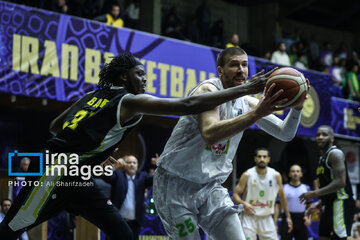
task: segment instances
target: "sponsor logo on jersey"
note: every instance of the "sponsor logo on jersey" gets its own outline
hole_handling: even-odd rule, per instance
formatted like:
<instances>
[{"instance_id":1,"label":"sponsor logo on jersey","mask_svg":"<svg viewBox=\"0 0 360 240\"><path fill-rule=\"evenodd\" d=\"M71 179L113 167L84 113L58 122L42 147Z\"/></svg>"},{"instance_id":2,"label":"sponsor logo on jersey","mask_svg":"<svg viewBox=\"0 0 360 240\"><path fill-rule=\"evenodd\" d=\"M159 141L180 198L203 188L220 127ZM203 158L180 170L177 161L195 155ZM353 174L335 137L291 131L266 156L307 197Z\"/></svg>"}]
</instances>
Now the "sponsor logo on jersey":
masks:
<instances>
[{"instance_id":1,"label":"sponsor logo on jersey","mask_svg":"<svg viewBox=\"0 0 360 240\"><path fill-rule=\"evenodd\" d=\"M207 150L216 154L217 155L227 154L228 152L229 147L230 143L230 140L228 140L225 144L221 144L221 143L210 145L209 143L206 147L206 151Z\"/></svg>"},{"instance_id":2,"label":"sponsor logo on jersey","mask_svg":"<svg viewBox=\"0 0 360 240\"><path fill-rule=\"evenodd\" d=\"M273 201L269 201L269 200L264 203L259 201L260 200L250 200L249 202L252 206L256 207L265 208L272 208L273 204Z\"/></svg>"}]
</instances>

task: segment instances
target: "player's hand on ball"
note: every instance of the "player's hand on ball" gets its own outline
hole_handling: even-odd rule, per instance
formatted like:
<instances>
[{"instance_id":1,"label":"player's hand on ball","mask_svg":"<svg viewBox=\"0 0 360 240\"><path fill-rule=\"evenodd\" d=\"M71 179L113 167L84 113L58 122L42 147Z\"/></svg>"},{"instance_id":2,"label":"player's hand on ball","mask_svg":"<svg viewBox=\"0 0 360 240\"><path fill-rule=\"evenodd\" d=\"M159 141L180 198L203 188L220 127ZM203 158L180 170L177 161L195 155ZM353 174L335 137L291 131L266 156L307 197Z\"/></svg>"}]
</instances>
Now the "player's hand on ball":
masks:
<instances>
[{"instance_id":1,"label":"player's hand on ball","mask_svg":"<svg viewBox=\"0 0 360 240\"><path fill-rule=\"evenodd\" d=\"M305 100L309 97L306 95L304 99L303 99L299 102L288 106L286 107L282 107L277 109L279 110L283 110L291 108L293 108L297 110L301 110L303 107ZM310 89L310 84L308 79L306 78L307 87L307 91L306 92L308 93Z\"/></svg>"},{"instance_id":2,"label":"player's hand on ball","mask_svg":"<svg viewBox=\"0 0 360 240\"><path fill-rule=\"evenodd\" d=\"M278 67L275 67L275 68L271 70L264 74L264 70L262 70L251 77L247 83L249 85L250 89L250 94L255 94L263 91L271 73L278 69Z\"/></svg>"},{"instance_id":3,"label":"player's hand on ball","mask_svg":"<svg viewBox=\"0 0 360 240\"><path fill-rule=\"evenodd\" d=\"M285 91L282 89L279 90L273 94L274 89L276 85L275 83L271 84L269 88L265 88L264 93L264 95L260 100L257 106L256 105L255 113L260 117L264 117L268 115L277 110L278 110L277 106L281 105L287 102L289 100L286 98L278 100L279 96Z\"/></svg>"},{"instance_id":4,"label":"player's hand on ball","mask_svg":"<svg viewBox=\"0 0 360 240\"><path fill-rule=\"evenodd\" d=\"M292 106L293 108L297 110L301 110L303 107L305 100L309 97L306 95L305 99L298 104L294 106ZM310 79L306 78L307 87L307 91L308 93L310 89L310 85L309 80Z\"/></svg>"}]
</instances>

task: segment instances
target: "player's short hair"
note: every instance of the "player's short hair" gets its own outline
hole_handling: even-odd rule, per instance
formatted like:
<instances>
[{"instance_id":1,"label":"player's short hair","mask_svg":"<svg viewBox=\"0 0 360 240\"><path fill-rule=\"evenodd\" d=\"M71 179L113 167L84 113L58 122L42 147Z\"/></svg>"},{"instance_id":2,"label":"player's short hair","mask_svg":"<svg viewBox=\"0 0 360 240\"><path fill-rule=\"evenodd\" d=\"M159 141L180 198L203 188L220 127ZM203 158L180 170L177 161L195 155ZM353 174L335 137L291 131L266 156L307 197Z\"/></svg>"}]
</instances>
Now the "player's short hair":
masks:
<instances>
[{"instance_id":1,"label":"player's short hair","mask_svg":"<svg viewBox=\"0 0 360 240\"><path fill-rule=\"evenodd\" d=\"M332 127L328 125L321 125L321 127L320 125L318 129L323 128L324 128L328 129L329 134L332 136L334 136L334 131Z\"/></svg>"},{"instance_id":2,"label":"player's short hair","mask_svg":"<svg viewBox=\"0 0 360 240\"><path fill-rule=\"evenodd\" d=\"M102 69L99 74L99 79L98 88L100 89L109 88L114 85L117 85L122 82L120 78L121 74L127 74L129 70L138 65L142 65L142 63L134 56L130 53L121 53L121 54L113 58L111 62L104 65Z\"/></svg>"},{"instance_id":3,"label":"player's short hair","mask_svg":"<svg viewBox=\"0 0 360 240\"><path fill-rule=\"evenodd\" d=\"M218 56L217 59L217 66L224 67L227 62L229 57L231 56L238 55L246 55L246 53L243 49L235 47L225 48Z\"/></svg>"},{"instance_id":4,"label":"player's short hair","mask_svg":"<svg viewBox=\"0 0 360 240\"><path fill-rule=\"evenodd\" d=\"M300 168L301 172L303 171L301 166L300 165L295 163L296 164L292 164L289 169L289 173L291 169L293 166L298 166Z\"/></svg>"},{"instance_id":5,"label":"player's short hair","mask_svg":"<svg viewBox=\"0 0 360 240\"><path fill-rule=\"evenodd\" d=\"M12 202L10 199L6 198L4 199L2 199L0 204L2 207L5 201L9 201L11 204Z\"/></svg>"},{"instance_id":6,"label":"player's short hair","mask_svg":"<svg viewBox=\"0 0 360 240\"><path fill-rule=\"evenodd\" d=\"M261 148L257 148L254 153L254 157L256 157L259 151L266 151L267 152L269 157L270 157L270 152L267 148L263 147L259 147Z\"/></svg>"}]
</instances>

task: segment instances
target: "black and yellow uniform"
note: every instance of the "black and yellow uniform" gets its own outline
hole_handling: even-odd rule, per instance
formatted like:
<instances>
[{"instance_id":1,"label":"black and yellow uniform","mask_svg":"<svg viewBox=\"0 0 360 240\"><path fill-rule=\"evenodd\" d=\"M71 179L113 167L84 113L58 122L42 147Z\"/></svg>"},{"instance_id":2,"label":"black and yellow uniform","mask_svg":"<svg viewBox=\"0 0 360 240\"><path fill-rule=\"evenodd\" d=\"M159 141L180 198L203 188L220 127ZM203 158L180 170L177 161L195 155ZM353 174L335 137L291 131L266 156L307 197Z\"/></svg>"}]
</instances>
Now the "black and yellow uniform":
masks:
<instances>
[{"instance_id":1,"label":"black and yellow uniform","mask_svg":"<svg viewBox=\"0 0 360 240\"><path fill-rule=\"evenodd\" d=\"M118 27L123 27L124 25L124 21L119 17L115 19L111 14L106 14L106 22L107 24L112 25Z\"/></svg>"},{"instance_id":2,"label":"black and yellow uniform","mask_svg":"<svg viewBox=\"0 0 360 240\"><path fill-rule=\"evenodd\" d=\"M346 174L346 183L345 187L341 189L334 193L325 195L320 197L322 203L326 208L321 216L319 230L319 236L328 237L332 239L341 239L351 235L351 226L353 218L355 208L355 204L351 187L347 171L347 166L345 160ZM319 187L321 188L330 184L333 179L332 167L328 164L328 158L331 151L332 151L338 148L335 146L331 146L325 154L320 157L319 163L317 169L317 179Z\"/></svg>"},{"instance_id":3,"label":"black and yellow uniform","mask_svg":"<svg viewBox=\"0 0 360 240\"><path fill-rule=\"evenodd\" d=\"M104 14L99 16L94 19L95 20L106 23L107 24L112 25L116 27L122 27L124 26L124 22L122 18L119 17L115 18L110 14Z\"/></svg>"},{"instance_id":4,"label":"black and yellow uniform","mask_svg":"<svg viewBox=\"0 0 360 240\"><path fill-rule=\"evenodd\" d=\"M65 176L61 170L54 175L45 173L40 177L28 177L26 181L38 181L39 185L34 187L29 185L25 186L18 195L0 227L0 238L15 239L15 235L40 223L45 221L64 209L82 216L100 228L112 239L131 239L131 231L113 205L101 192L91 177L87 182L79 176ZM79 155L79 165L97 165L105 160L126 135L130 129L140 122L141 117L124 126L120 125L120 112L122 100L128 93L123 87L112 87L108 89L103 89L89 93L73 106L64 118L63 130L48 141L47 149L52 153L75 153ZM29 172L33 169L40 169L35 160L29 167ZM59 185L58 183L79 182L77 186L63 184ZM87 187L78 187L82 185Z\"/></svg>"}]
</instances>

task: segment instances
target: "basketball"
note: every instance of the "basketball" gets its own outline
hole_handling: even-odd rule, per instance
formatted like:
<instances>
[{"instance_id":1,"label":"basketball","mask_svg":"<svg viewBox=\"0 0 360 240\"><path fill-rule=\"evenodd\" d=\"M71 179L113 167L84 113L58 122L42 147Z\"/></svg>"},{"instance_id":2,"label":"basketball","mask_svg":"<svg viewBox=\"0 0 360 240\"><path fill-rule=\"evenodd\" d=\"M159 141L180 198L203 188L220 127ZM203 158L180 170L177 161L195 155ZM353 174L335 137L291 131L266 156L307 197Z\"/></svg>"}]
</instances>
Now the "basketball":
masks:
<instances>
[{"instance_id":1,"label":"basketball","mask_svg":"<svg viewBox=\"0 0 360 240\"><path fill-rule=\"evenodd\" d=\"M272 92L272 95L281 89L285 91L279 96L279 100L286 98L289 101L277 107L286 107L297 104L306 98L307 91L307 85L306 80L303 74L297 70L293 68L289 67L284 67L274 71L270 76L266 84L267 90L271 85L273 83L277 84L276 85Z\"/></svg>"}]
</instances>

